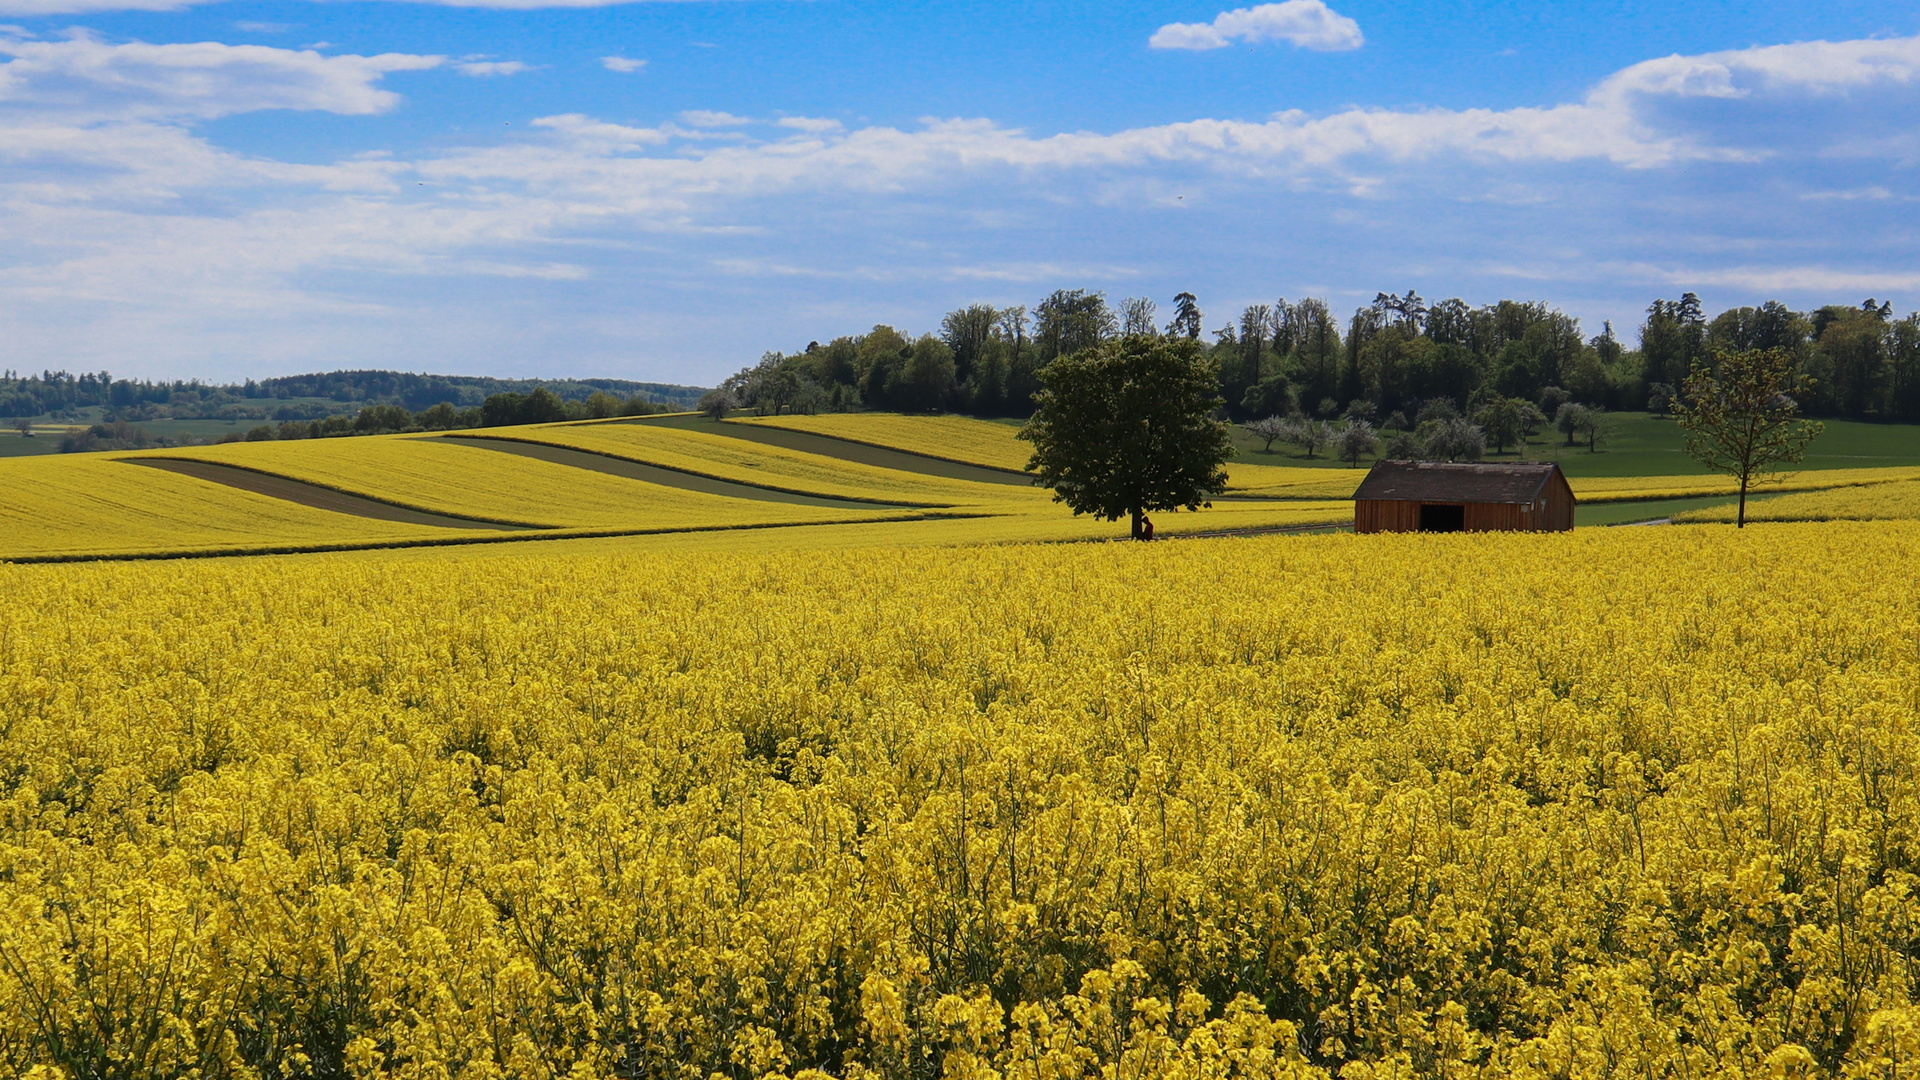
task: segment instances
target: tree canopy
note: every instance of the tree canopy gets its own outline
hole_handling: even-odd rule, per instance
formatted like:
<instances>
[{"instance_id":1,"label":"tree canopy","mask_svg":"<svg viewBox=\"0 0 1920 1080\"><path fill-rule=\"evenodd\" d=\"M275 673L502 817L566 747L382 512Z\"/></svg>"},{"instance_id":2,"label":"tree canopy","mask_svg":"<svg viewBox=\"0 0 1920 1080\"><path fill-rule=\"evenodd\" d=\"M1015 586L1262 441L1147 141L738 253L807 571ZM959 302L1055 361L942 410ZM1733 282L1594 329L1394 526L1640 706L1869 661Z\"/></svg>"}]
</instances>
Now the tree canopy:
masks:
<instances>
[{"instance_id":1,"label":"tree canopy","mask_svg":"<svg viewBox=\"0 0 1920 1080\"><path fill-rule=\"evenodd\" d=\"M1234 451L1228 428L1212 416L1220 404L1216 366L1194 340L1134 335L1111 340L1056 360L1037 373L1041 384L1034 413L1019 435L1035 447L1028 469L1077 515L1087 513L1111 521L1129 517L1132 537L1142 538L1144 515L1151 511L1195 510L1227 484L1224 464Z\"/></svg>"},{"instance_id":2,"label":"tree canopy","mask_svg":"<svg viewBox=\"0 0 1920 1080\"><path fill-rule=\"evenodd\" d=\"M1811 389L1811 379L1797 370L1794 356L1784 348L1771 348L1719 353L1714 368L1700 370L1686 379L1676 418L1687 434L1687 452L1708 467L1737 479L1740 493L1737 526L1743 528L1748 488L1781 465L1799 460L1807 444L1823 430L1823 425L1798 419L1798 397Z\"/></svg>"}]
</instances>

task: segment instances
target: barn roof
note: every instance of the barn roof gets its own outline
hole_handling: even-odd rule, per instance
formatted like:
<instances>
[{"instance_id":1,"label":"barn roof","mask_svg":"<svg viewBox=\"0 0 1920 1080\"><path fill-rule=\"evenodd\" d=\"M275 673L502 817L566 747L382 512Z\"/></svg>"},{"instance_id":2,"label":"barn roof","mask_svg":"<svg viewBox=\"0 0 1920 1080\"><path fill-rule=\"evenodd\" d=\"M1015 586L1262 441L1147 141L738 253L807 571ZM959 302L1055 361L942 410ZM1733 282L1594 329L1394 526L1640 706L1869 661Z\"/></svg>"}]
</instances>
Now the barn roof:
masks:
<instances>
[{"instance_id":1,"label":"barn roof","mask_svg":"<svg viewBox=\"0 0 1920 1080\"><path fill-rule=\"evenodd\" d=\"M1375 464L1354 494L1354 500L1415 501L1473 503L1529 503L1539 498L1549 479L1559 470L1554 463L1460 463L1397 461L1380 461Z\"/></svg>"}]
</instances>

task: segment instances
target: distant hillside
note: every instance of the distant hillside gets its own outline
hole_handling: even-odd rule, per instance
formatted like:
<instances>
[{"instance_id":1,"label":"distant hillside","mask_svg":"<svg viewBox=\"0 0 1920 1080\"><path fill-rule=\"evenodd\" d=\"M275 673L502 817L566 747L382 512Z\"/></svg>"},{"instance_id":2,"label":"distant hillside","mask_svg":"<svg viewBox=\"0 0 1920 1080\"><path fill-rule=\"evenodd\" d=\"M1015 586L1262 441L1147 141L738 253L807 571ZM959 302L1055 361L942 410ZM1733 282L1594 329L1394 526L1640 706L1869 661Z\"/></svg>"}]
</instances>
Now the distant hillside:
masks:
<instances>
[{"instance_id":1,"label":"distant hillside","mask_svg":"<svg viewBox=\"0 0 1920 1080\"><path fill-rule=\"evenodd\" d=\"M691 408L708 388L613 379L500 379L488 377L420 374L375 370L289 376L251 382L241 389L242 397L307 398L399 404L417 411L445 401L459 407L479 405L492 394L509 392L526 393L543 386L566 400L584 400L599 390L625 398L638 394L660 403Z\"/></svg>"},{"instance_id":2,"label":"distant hillside","mask_svg":"<svg viewBox=\"0 0 1920 1080\"><path fill-rule=\"evenodd\" d=\"M160 382L114 379L108 372L72 374L64 371L23 376L11 370L0 374L0 418L20 417L79 422L81 409L107 408L120 418L143 422L156 419L303 420L356 411L365 405L399 405L414 413L444 402L456 408L478 407L489 396L509 392L525 394L543 386L566 401L583 401L600 390L624 399L637 396L675 408L692 408L705 390L697 387L613 379L505 379L367 370L290 376L235 384L209 384L197 380Z\"/></svg>"}]
</instances>

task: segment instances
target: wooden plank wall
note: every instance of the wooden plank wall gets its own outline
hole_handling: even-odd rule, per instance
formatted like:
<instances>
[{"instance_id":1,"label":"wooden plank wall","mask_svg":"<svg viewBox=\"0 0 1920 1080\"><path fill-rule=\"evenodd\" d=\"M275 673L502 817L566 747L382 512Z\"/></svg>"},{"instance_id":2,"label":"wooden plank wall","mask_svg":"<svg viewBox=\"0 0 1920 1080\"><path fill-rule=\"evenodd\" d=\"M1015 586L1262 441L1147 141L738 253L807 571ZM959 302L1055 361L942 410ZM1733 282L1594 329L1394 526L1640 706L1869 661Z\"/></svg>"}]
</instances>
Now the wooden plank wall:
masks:
<instances>
[{"instance_id":1,"label":"wooden plank wall","mask_svg":"<svg viewBox=\"0 0 1920 1080\"><path fill-rule=\"evenodd\" d=\"M1570 489L1564 483L1548 486L1544 507L1531 513L1524 513L1522 504L1465 503L1465 530L1470 531L1565 531L1573 529L1574 499ZM1358 533L1419 531L1421 502L1416 501L1362 500L1355 503L1354 531Z\"/></svg>"},{"instance_id":2,"label":"wooden plank wall","mask_svg":"<svg viewBox=\"0 0 1920 1080\"><path fill-rule=\"evenodd\" d=\"M1576 500L1564 475L1556 472L1544 490L1546 506L1539 528L1552 531L1568 531L1574 528L1574 515Z\"/></svg>"},{"instance_id":3,"label":"wooden plank wall","mask_svg":"<svg viewBox=\"0 0 1920 1080\"><path fill-rule=\"evenodd\" d=\"M1468 503L1465 508L1465 530L1470 531L1533 531L1536 513L1523 513L1524 504Z\"/></svg>"},{"instance_id":4,"label":"wooden plank wall","mask_svg":"<svg viewBox=\"0 0 1920 1080\"><path fill-rule=\"evenodd\" d=\"M1355 533L1418 531L1420 503L1416 501L1363 500L1355 503Z\"/></svg>"}]
</instances>

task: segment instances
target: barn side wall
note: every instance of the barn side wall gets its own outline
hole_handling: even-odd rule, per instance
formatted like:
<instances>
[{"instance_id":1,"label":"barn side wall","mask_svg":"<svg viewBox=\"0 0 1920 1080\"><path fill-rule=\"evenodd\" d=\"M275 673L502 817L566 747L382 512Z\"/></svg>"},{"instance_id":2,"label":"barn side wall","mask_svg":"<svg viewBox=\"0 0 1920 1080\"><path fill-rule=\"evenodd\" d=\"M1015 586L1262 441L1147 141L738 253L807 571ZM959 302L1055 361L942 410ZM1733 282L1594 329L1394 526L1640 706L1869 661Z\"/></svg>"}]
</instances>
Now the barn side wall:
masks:
<instances>
[{"instance_id":1,"label":"barn side wall","mask_svg":"<svg viewBox=\"0 0 1920 1080\"><path fill-rule=\"evenodd\" d=\"M1562 475L1556 472L1551 482L1546 485L1543 494L1546 505L1539 528L1551 531L1568 531L1574 529L1574 513L1576 501L1569 484Z\"/></svg>"},{"instance_id":2,"label":"barn side wall","mask_svg":"<svg viewBox=\"0 0 1920 1080\"><path fill-rule=\"evenodd\" d=\"M1530 531L1535 528L1534 519L1538 513L1523 513L1524 504L1468 503L1465 505L1464 526L1466 531Z\"/></svg>"},{"instance_id":3,"label":"barn side wall","mask_svg":"<svg viewBox=\"0 0 1920 1080\"><path fill-rule=\"evenodd\" d=\"M1360 500L1355 503L1355 533L1418 531L1420 503L1416 501Z\"/></svg>"}]
</instances>

